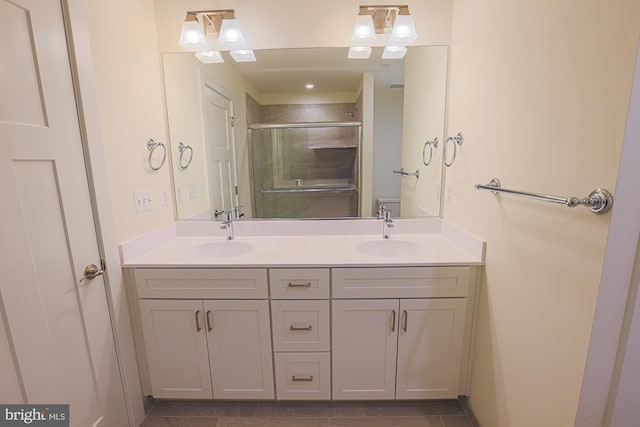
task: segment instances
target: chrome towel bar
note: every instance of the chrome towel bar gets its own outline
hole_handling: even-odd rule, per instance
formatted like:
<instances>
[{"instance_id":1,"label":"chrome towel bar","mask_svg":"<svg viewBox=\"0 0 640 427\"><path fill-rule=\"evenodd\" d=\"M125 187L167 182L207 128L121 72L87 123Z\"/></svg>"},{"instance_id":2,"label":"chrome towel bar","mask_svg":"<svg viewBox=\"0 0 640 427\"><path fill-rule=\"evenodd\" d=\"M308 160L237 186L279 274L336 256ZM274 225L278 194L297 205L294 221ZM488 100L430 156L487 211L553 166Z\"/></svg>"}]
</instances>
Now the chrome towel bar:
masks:
<instances>
[{"instance_id":1,"label":"chrome towel bar","mask_svg":"<svg viewBox=\"0 0 640 427\"><path fill-rule=\"evenodd\" d=\"M598 188L594 190L586 197L582 199L574 197L562 197L550 195L526 192L502 188L499 179L493 178L488 185L475 184L475 188L479 190L487 190L492 192L493 194L504 193L527 198L561 204L571 207L582 205L588 206L592 213L601 214L607 213L611 209L613 202L613 197L609 191Z\"/></svg>"},{"instance_id":2,"label":"chrome towel bar","mask_svg":"<svg viewBox=\"0 0 640 427\"><path fill-rule=\"evenodd\" d=\"M415 176L417 180L420 176L420 172L419 170L415 170L417 171L412 173L407 172L402 168L399 170L394 170L393 173L395 174L399 174L403 176Z\"/></svg>"}]
</instances>

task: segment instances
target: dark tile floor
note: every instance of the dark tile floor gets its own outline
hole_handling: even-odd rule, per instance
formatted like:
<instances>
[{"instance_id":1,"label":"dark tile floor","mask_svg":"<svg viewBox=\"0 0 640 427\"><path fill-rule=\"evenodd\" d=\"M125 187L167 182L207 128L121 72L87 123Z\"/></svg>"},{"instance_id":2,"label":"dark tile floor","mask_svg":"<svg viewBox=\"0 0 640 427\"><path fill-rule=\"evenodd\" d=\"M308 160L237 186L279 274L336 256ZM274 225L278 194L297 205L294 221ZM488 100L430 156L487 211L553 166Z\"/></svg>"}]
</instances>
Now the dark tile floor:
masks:
<instances>
[{"instance_id":1,"label":"dark tile floor","mask_svg":"<svg viewBox=\"0 0 640 427\"><path fill-rule=\"evenodd\" d=\"M141 427L198 427L275 426L298 427L429 427L473 427L457 400L437 401L387 401L347 402L342 401L330 402L292 402L272 401L268 402L186 401L155 401Z\"/></svg>"}]
</instances>

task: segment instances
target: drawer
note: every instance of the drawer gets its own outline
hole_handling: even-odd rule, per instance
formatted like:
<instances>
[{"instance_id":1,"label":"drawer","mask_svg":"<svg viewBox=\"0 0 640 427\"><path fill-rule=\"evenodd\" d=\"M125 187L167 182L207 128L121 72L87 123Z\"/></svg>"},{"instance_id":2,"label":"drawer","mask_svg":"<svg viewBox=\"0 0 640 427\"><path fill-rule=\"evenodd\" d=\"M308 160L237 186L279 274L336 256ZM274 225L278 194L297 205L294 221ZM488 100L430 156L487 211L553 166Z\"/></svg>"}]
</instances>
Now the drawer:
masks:
<instances>
[{"instance_id":1,"label":"drawer","mask_svg":"<svg viewBox=\"0 0 640 427\"><path fill-rule=\"evenodd\" d=\"M270 269L269 274L271 297L273 299L329 299L329 269Z\"/></svg>"},{"instance_id":2,"label":"drawer","mask_svg":"<svg viewBox=\"0 0 640 427\"><path fill-rule=\"evenodd\" d=\"M275 361L276 395L278 400L327 400L331 399L330 353L277 353L274 355Z\"/></svg>"},{"instance_id":3,"label":"drawer","mask_svg":"<svg viewBox=\"0 0 640 427\"><path fill-rule=\"evenodd\" d=\"M242 299L268 299L267 280L267 269L156 269L136 269L134 275L139 298L171 298L175 299L188 298Z\"/></svg>"},{"instance_id":4,"label":"drawer","mask_svg":"<svg viewBox=\"0 0 640 427\"><path fill-rule=\"evenodd\" d=\"M389 267L387 268L338 268L332 269L332 292L333 298L402 298L425 297L466 297L468 292L470 277L470 267Z\"/></svg>"},{"instance_id":5,"label":"drawer","mask_svg":"<svg viewBox=\"0 0 640 427\"><path fill-rule=\"evenodd\" d=\"M274 351L328 351L330 347L329 306L329 300L289 301L275 301L271 300L272 316L272 326Z\"/></svg>"}]
</instances>

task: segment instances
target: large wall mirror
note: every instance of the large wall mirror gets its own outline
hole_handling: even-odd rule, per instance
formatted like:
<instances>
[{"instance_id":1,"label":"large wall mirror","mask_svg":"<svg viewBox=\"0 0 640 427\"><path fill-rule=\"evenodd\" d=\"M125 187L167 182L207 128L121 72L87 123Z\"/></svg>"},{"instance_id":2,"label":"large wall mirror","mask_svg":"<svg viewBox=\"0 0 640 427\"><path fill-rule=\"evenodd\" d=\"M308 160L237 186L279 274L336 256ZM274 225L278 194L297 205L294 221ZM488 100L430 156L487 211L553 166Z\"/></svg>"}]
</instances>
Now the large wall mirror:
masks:
<instances>
[{"instance_id":1,"label":"large wall mirror","mask_svg":"<svg viewBox=\"0 0 640 427\"><path fill-rule=\"evenodd\" d=\"M321 48L256 50L257 62L237 63L225 55L225 63L203 64L191 53L164 53L163 60L177 219L219 219L219 213L239 206L244 218L294 218L371 217L381 203L391 209L394 217L439 216L442 178L442 146L444 127L448 51L446 46L411 46L403 60L380 60L381 50L375 49L369 60L347 60L347 48Z\"/></svg>"}]
</instances>

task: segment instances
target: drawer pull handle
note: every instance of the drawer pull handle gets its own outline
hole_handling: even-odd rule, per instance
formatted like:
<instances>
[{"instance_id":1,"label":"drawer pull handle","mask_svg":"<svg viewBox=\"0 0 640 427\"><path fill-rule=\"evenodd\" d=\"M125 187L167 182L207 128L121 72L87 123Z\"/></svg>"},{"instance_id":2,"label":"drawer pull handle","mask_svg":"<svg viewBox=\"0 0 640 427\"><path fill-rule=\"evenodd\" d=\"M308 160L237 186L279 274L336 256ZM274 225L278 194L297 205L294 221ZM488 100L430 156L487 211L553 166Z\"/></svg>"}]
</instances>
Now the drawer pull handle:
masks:
<instances>
[{"instance_id":1,"label":"drawer pull handle","mask_svg":"<svg viewBox=\"0 0 640 427\"><path fill-rule=\"evenodd\" d=\"M212 311L208 310L206 312L206 320L208 333L209 331L210 333L213 329L211 325L211 321L210 316L211 312Z\"/></svg>"},{"instance_id":2,"label":"drawer pull handle","mask_svg":"<svg viewBox=\"0 0 640 427\"><path fill-rule=\"evenodd\" d=\"M391 331L394 332L395 332L396 316L396 311L394 310L392 310Z\"/></svg>"},{"instance_id":3,"label":"drawer pull handle","mask_svg":"<svg viewBox=\"0 0 640 427\"><path fill-rule=\"evenodd\" d=\"M311 331L312 329L312 325L304 326L298 326L290 325L290 331Z\"/></svg>"},{"instance_id":4,"label":"drawer pull handle","mask_svg":"<svg viewBox=\"0 0 640 427\"><path fill-rule=\"evenodd\" d=\"M403 310L404 318L403 330L406 334L407 330L408 320L408 315L407 310Z\"/></svg>"},{"instance_id":5,"label":"drawer pull handle","mask_svg":"<svg viewBox=\"0 0 640 427\"><path fill-rule=\"evenodd\" d=\"M313 377L312 375L306 376L299 376L296 375L292 376L292 381L297 382L311 382L313 381Z\"/></svg>"},{"instance_id":6,"label":"drawer pull handle","mask_svg":"<svg viewBox=\"0 0 640 427\"><path fill-rule=\"evenodd\" d=\"M299 283L292 282L288 282L288 287L293 288L310 288L311 286L311 282Z\"/></svg>"},{"instance_id":7,"label":"drawer pull handle","mask_svg":"<svg viewBox=\"0 0 640 427\"><path fill-rule=\"evenodd\" d=\"M197 332L200 332L202 328L201 328L200 324L199 317L200 310L197 310L195 313L196 328Z\"/></svg>"}]
</instances>

